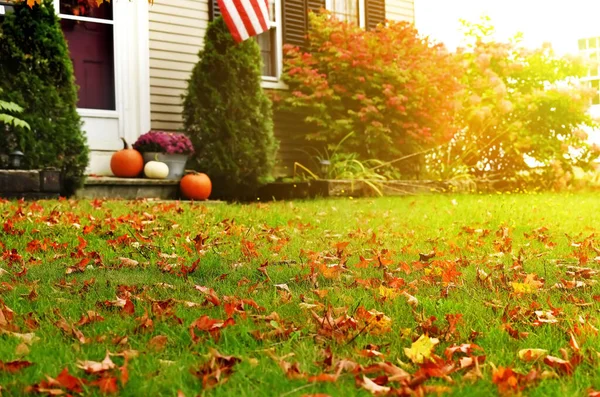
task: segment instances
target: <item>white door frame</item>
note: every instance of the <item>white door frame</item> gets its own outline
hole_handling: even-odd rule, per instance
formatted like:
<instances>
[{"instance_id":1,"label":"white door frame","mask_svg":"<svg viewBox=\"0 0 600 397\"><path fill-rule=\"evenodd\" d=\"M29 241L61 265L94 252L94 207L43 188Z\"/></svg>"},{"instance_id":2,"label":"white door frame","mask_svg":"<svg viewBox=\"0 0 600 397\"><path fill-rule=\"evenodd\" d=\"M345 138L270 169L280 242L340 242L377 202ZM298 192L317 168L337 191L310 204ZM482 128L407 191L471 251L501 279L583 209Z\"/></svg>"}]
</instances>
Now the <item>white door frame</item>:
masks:
<instances>
[{"instance_id":1,"label":"white door frame","mask_svg":"<svg viewBox=\"0 0 600 397\"><path fill-rule=\"evenodd\" d=\"M84 123L83 128L88 139L88 144L92 152L88 173L101 174L110 174L108 163L111 153L122 148L121 138L125 138L131 145L141 134L150 130L150 93L149 70L149 28L148 3L144 0L111 0L113 7L114 67L115 79L115 110L85 109L77 109ZM94 18L79 17L74 19L95 22L101 21ZM57 14L59 11L59 0L53 0Z\"/></svg>"}]
</instances>

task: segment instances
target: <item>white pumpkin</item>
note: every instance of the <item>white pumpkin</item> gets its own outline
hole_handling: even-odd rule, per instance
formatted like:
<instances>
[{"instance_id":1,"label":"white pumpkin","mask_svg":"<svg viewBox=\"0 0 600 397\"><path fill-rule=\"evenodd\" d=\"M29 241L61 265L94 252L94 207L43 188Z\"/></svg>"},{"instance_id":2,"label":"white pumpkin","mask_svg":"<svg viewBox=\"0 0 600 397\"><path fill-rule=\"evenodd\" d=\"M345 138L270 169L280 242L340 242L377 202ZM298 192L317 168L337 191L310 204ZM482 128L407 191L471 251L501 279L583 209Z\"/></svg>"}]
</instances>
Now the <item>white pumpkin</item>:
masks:
<instances>
[{"instance_id":1,"label":"white pumpkin","mask_svg":"<svg viewBox=\"0 0 600 397\"><path fill-rule=\"evenodd\" d=\"M165 163L157 161L149 161L144 168L144 173L147 178L154 179L164 179L168 176L169 172L169 167Z\"/></svg>"}]
</instances>

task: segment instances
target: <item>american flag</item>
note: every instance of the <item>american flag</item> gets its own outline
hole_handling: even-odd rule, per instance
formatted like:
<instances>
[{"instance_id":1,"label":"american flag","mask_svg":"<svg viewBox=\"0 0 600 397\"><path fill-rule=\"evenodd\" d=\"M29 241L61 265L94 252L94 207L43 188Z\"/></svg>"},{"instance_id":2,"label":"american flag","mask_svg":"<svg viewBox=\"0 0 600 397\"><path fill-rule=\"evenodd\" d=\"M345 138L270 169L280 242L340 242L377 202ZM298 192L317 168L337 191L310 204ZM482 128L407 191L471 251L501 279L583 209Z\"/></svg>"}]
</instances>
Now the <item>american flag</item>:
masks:
<instances>
[{"instance_id":1,"label":"american flag","mask_svg":"<svg viewBox=\"0 0 600 397\"><path fill-rule=\"evenodd\" d=\"M269 29L269 17L268 0L218 0L218 4L225 22L229 29L235 41L239 43L253 36L259 35Z\"/></svg>"}]
</instances>

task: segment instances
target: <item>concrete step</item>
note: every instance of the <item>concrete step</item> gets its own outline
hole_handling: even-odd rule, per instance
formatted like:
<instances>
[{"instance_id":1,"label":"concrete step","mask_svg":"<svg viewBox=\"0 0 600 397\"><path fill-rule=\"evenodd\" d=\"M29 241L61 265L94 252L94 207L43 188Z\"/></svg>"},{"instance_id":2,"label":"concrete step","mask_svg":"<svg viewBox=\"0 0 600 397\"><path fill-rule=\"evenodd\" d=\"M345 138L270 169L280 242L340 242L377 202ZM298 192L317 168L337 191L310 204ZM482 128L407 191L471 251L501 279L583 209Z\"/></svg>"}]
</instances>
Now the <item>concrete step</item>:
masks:
<instances>
[{"instance_id":1,"label":"concrete step","mask_svg":"<svg viewBox=\"0 0 600 397\"><path fill-rule=\"evenodd\" d=\"M85 182L84 187L76 192L76 197L89 199L104 198L139 199L143 198L152 199L172 200L180 198L179 187L179 180L164 180L140 178L121 178L106 176L88 176Z\"/></svg>"}]
</instances>

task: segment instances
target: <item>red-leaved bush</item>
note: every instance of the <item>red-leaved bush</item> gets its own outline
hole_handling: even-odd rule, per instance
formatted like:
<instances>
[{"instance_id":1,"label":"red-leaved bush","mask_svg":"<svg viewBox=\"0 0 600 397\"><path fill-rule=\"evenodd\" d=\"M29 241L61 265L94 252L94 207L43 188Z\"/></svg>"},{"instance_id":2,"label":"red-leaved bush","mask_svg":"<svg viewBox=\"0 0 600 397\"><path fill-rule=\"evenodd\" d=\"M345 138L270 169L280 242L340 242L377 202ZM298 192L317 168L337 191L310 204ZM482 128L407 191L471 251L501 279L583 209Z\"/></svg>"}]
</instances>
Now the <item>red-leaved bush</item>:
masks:
<instances>
[{"instance_id":1,"label":"red-leaved bush","mask_svg":"<svg viewBox=\"0 0 600 397\"><path fill-rule=\"evenodd\" d=\"M452 121L457 105L457 94L461 88L459 81L462 69L455 58L441 45L419 36L416 30L408 23L391 22L386 26L380 25L376 30L364 30L354 24L340 21L325 13L310 15L309 44L305 51L293 46L286 46L283 79L290 89L280 102L284 108L298 110L303 114L306 122L316 128L306 138L334 145L350 133L351 137L343 142L346 150L359 153L363 158L377 158L381 160L391 160L432 145L447 141L454 135Z\"/></svg>"}]
</instances>

